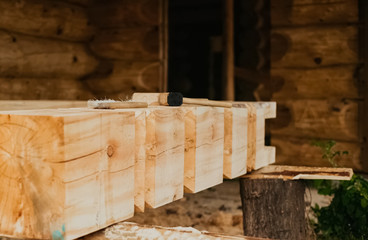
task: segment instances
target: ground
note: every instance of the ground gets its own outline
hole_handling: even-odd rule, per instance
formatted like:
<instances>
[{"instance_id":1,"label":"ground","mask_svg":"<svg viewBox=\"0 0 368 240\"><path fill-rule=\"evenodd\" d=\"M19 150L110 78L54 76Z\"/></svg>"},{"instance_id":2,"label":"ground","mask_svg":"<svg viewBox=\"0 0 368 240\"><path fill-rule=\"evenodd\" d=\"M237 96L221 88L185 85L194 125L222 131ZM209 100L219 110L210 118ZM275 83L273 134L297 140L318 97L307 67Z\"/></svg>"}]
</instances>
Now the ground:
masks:
<instances>
[{"instance_id":1,"label":"ground","mask_svg":"<svg viewBox=\"0 0 368 240\"><path fill-rule=\"evenodd\" d=\"M171 227L179 226L186 227L192 227L201 230L229 235L243 235L242 224L242 218L241 201L239 191L239 180L234 180L232 181L226 181L223 183L214 187L195 194L187 194L180 200L156 209L148 209L143 213L139 213L127 221L141 224L156 225Z\"/></svg>"}]
</instances>

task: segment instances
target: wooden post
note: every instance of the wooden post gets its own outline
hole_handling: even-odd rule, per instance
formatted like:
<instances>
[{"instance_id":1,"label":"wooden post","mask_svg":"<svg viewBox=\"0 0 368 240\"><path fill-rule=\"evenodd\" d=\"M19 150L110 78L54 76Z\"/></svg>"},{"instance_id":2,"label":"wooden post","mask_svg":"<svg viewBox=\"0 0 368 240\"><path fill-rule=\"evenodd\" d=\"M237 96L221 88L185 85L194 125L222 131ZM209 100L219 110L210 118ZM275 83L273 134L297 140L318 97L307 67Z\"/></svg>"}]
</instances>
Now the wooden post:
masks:
<instances>
[{"instance_id":1,"label":"wooden post","mask_svg":"<svg viewBox=\"0 0 368 240\"><path fill-rule=\"evenodd\" d=\"M307 238L307 230L306 232L307 223L305 215L305 202L304 198L305 186L303 182L299 181L285 181L278 179L246 179L242 178L240 181L240 190L242 203L244 235L250 236L265 237L276 239L290 239L295 240Z\"/></svg>"},{"instance_id":2,"label":"wooden post","mask_svg":"<svg viewBox=\"0 0 368 240\"><path fill-rule=\"evenodd\" d=\"M234 16L233 12L234 4L233 0L224 0L224 10L225 12L223 41L224 47L223 75L224 93L224 98L227 100L235 100L234 91L234 30L233 32L234 26Z\"/></svg>"}]
</instances>

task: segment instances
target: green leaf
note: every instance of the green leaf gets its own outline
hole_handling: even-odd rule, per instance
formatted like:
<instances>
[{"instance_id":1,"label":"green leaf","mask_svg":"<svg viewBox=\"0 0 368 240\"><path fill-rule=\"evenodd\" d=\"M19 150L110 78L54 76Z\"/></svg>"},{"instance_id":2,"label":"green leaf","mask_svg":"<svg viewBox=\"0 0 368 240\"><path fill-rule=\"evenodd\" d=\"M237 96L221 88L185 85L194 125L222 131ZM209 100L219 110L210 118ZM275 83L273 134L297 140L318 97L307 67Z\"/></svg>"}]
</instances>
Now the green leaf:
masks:
<instances>
[{"instance_id":1,"label":"green leaf","mask_svg":"<svg viewBox=\"0 0 368 240\"><path fill-rule=\"evenodd\" d=\"M367 208L368 204L368 200L364 198L362 198L361 201L361 207L363 208Z\"/></svg>"}]
</instances>

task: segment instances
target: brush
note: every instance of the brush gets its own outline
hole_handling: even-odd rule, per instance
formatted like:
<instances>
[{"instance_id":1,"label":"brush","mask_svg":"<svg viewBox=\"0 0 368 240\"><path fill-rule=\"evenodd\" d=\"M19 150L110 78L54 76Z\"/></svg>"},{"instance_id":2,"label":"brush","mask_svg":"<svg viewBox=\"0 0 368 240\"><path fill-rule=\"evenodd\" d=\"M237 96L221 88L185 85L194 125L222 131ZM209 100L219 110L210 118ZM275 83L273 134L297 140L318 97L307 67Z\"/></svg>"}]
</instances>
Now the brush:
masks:
<instances>
[{"instance_id":1,"label":"brush","mask_svg":"<svg viewBox=\"0 0 368 240\"><path fill-rule=\"evenodd\" d=\"M87 104L88 108L99 109L116 109L135 108L144 108L148 107L148 106L147 102L126 101L117 101L108 99L106 100L88 100Z\"/></svg>"}]
</instances>

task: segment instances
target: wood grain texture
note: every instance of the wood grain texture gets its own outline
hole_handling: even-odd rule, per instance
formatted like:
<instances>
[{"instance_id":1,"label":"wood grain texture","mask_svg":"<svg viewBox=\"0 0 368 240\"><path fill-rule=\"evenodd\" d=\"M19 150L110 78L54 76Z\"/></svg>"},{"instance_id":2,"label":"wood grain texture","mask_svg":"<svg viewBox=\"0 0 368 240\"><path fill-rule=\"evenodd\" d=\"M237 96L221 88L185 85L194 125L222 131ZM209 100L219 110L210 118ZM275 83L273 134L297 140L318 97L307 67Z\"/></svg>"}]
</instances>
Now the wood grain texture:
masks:
<instances>
[{"instance_id":1,"label":"wood grain texture","mask_svg":"<svg viewBox=\"0 0 368 240\"><path fill-rule=\"evenodd\" d=\"M146 149L147 158L146 163L146 178L145 182L146 186L145 200L147 206L155 208L179 199L183 197L184 167L184 115L180 108L155 107L146 111L146 127L147 131L146 142L147 142Z\"/></svg>"},{"instance_id":2,"label":"wood grain texture","mask_svg":"<svg viewBox=\"0 0 368 240\"><path fill-rule=\"evenodd\" d=\"M358 23L358 7L357 0L335 1L324 3L318 2L307 4L301 4L296 1L286 1L279 0L275 1L271 1L271 23L273 27L286 26L292 27L310 25L314 24L318 25L325 24L335 24Z\"/></svg>"},{"instance_id":3,"label":"wood grain texture","mask_svg":"<svg viewBox=\"0 0 368 240\"><path fill-rule=\"evenodd\" d=\"M349 64L354 64L358 63L357 27L353 26L327 26L325 27L282 28L273 30L271 36L271 64L272 68L311 68L319 66L322 67L334 65Z\"/></svg>"},{"instance_id":4,"label":"wood grain texture","mask_svg":"<svg viewBox=\"0 0 368 240\"><path fill-rule=\"evenodd\" d=\"M158 91L162 79L160 74L162 66L160 62L156 61L114 61L110 70L107 74L96 75L85 79L87 85L97 98L103 98L105 97L119 99L125 99L131 96L135 91L150 92Z\"/></svg>"},{"instance_id":5,"label":"wood grain texture","mask_svg":"<svg viewBox=\"0 0 368 240\"><path fill-rule=\"evenodd\" d=\"M104 58L119 60L137 60L144 61L159 60L159 53L160 48L159 43L159 29L156 27L137 27L131 28L108 29L100 30L94 39L90 44L92 51L97 55Z\"/></svg>"},{"instance_id":6,"label":"wood grain texture","mask_svg":"<svg viewBox=\"0 0 368 240\"><path fill-rule=\"evenodd\" d=\"M186 192L195 193L219 184L223 182L224 132L224 109L220 108L202 107L188 107L190 106L182 108L185 113L185 140L184 185Z\"/></svg>"},{"instance_id":7,"label":"wood grain texture","mask_svg":"<svg viewBox=\"0 0 368 240\"><path fill-rule=\"evenodd\" d=\"M92 73L97 66L98 62L93 56L88 53L84 45L77 43L63 42L55 40L36 38L18 34L0 31L0 52L2 53L0 57L0 76L5 77L17 77L50 78L67 78L76 79Z\"/></svg>"},{"instance_id":8,"label":"wood grain texture","mask_svg":"<svg viewBox=\"0 0 368 240\"><path fill-rule=\"evenodd\" d=\"M100 113L67 111L47 110L30 110L7 113L1 112L0 121L1 149L0 153L1 167L0 181L9 188L1 188L1 220L0 232L5 235L16 238L51 238L57 236L67 239L73 239L104 227L132 216L134 211L134 146L134 113ZM125 183L125 187L120 186Z\"/></svg>"},{"instance_id":9,"label":"wood grain texture","mask_svg":"<svg viewBox=\"0 0 368 240\"><path fill-rule=\"evenodd\" d=\"M105 0L104 2L98 1L93 4L89 10L89 13L92 19L94 24L101 28L121 28L126 27L149 26L156 26L160 24L161 17L159 15L159 6L161 0L112 0L107 2Z\"/></svg>"},{"instance_id":10,"label":"wood grain texture","mask_svg":"<svg viewBox=\"0 0 368 240\"><path fill-rule=\"evenodd\" d=\"M86 107L87 103L86 101L73 101L51 100L25 100L27 101L19 100L0 100L0 109L1 111L12 110L22 110L41 109L45 109L66 108L77 108Z\"/></svg>"},{"instance_id":11,"label":"wood grain texture","mask_svg":"<svg viewBox=\"0 0 368 240\"><path fill-rule=\"evenodd\" d=\"M225 178L233 179L242 175L246 173L247 169L247 148L248 114L248 110L245 108L236 108L234 107L230 109L224 109L224 161L223 174Z\"/></svg>"},{"instance_id":12,"label":"wood grain texture","mask_svg":"<svg viewBox=\"0 0 368 240\"><path fill-rule=\"evenodd\" d=\"M1 86L0 91L0 99L15 100L27 100L48 99L50 100L54 99L72 100L81 99L85 100L94 98L94 95L87 89L85 87L81 81L66 78L62 79L36 78L0 78L0 82Z\"/></svg>"},{"instance_id":13,"label":"wood grain texture","mask_svg":"<svg viewBox=\"0 0 368 240\"><path fill-rule=\"evenodd\" d=\"M255 94L261 99L285 100L292 99L306 99L347 98L357 98L359 97L356 77L355 77L357 65L348 65L346 66L341 66L321 68L301 69L271 69L271 77L270 81L266 81L258 87Z\"/></svg>"},{"instance_id":14,"label":"wood grain texture","mask_svg":"<svg viewBox=\"0 0 368 240\"><path fill-rule=\"evenodd\" d=\"M279 108L278 117L274 120L271 121L271 134L274 136L279 135L285 135L303 137L329 139L347 141L359 141L357 120L358 118L358 103L354 101L345 100L285 100L278 103Z\"/></svg>"},{"instance_id":15,"label":"wood grain texture","mask_svg":"<svg viewBox=\"0 0 368 240\"><path fill-rule=\"evenodd\" d=\"M71 41L87 41L94 35L94 30L88 18L86 10L80 7L58 1L29 0L13 1L0 0L0 28L3 29L14 32L23 33L28 35L60 39Z\"/></svg>"},{"instance_id":16,"label":"wood grain texture","mask_svg":"<svg viewBox=\"0 0 368 240\"><path fill-rule=\"evenodd\" d=\"M338 180L342 181L351 179L353 175L353 170L350 168L328 167L314 167L298 166L276 165L269 165L258 170L254 171L250 174L244 175L241 177L251 179L274 179L293 180L305 179L308 180L316 179L321 180Z\"/></svg>"},{"instance_id":17,"label":"wood grain texture","mask_svg":"<svg viewBox=\"0 0 368 240\"><path fill-rule=\"evenodd\" d=\"M281 136L273 136L271 139L271 144L275 146L277 150L276 163L280 165L308 166L321 167L331 167L330 163L326 160L322 158L323 153L320 148L313 146L312 145L313 138L292 137L287 135ZM337 166L352 168L357 171L363 171L362 164L360 160L361 150L361 145L355 142L351 142L337 141L337 142L333 149L335 151L348 151L348 155L344 155L340 157L336 157Z\"/></svg>"}]
</instances>

